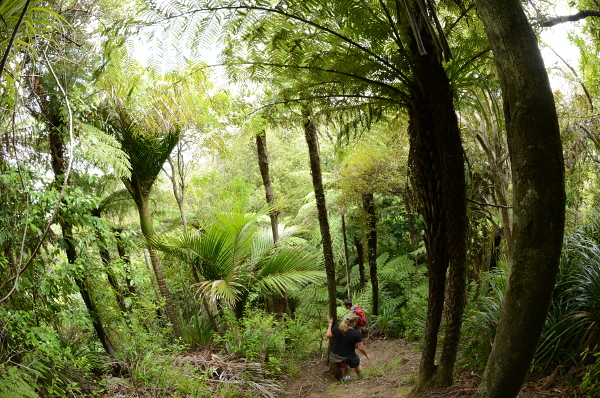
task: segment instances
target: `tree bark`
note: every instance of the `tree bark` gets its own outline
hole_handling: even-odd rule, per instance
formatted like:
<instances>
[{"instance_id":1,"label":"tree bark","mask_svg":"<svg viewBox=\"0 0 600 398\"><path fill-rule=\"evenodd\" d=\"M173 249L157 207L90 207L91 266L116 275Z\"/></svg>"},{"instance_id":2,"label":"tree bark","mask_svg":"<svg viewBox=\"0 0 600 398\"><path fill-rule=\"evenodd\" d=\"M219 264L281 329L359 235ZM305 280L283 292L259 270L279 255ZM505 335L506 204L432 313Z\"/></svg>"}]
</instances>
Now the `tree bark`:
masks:
<instances>
[{"instance_id":1,"label":"tree bark","mask_svg":"<svg viewBox=\"0 0 600 398\"><path fill-rule=\"evenodd\" d=\"M269 154L267 149L266 134L264 131L256 135L257 153L258 163L265 191L266 200L269 207L269 216L271 221L271 225L274 245L278 243L279 239L278 211L275 207L275 199L271 182L269 170ZM273 297L275 312L279 320L283 320L282 312L286 311L287 293L288 292L284 291L282 297Z\"/></svg>"},{"instance_id":2,"label":"tree bark","mask_svg":"<svg viewBox=\"0 0 600 398\"><path fill-rule=\"evenodd\" d=\"M264 131L261 133L256 135L257 153L259 168L265 190L266 200L269 207L269 214L271 221L272 231L274 244L277 244L279 240L278 231L278 212L275 208L275 199L269 173L269 162L268 157L269 155L267 150L266 135Z\"/></svg>"},{"instance_id":3,"label":"tree bark","mask_svg":"<svg viewBox=\"0 0 600 398\"><path fill-rule=\"evenodd\" d=\"M548 311L559 263L564 230L565 212L564 168L561 139L553 96L535 35L528 22L519 0L475 0L477 9L482 20L493 51L504 100L504 110L512 172L514 213L513 218L513 253L501 316L492 348L478 393L478 398L509 398L517 396L529 369Z\"/></svg>"},{"instance_id":4,"label":"tree bark","mask_svg":"<svg viewBox=\"0 0 600 398\"><path fill-rule=\"evenodd\" d=\"M120 309L123 314L128 314L129 311L125 303L124 296L121 288L111 269L111 258L107 243L105 238L102 234L101 229L96 229L96 236L98 240L98 247L100 256L106 272L109 283L113 289L115 294L115 298L118 304ZM99 218L101 217L100 211L97 209L93 211L93 216Z\"/></svg>"},{"instance_id":5,"label":"tree bark","mask_svg":"<svg viewBox=\"0 0 600 398\"><path fill-rule=\"evenodd\" d=\"M100 315L89 291L84 273L80 275L75 275L74 280L79 290L89 315L96 334L105 350L111 357L115 357L116 352L112 343L101 321ZM61 123L58 118L54 118L48 113L49 118L47 119L51 125L50 130L49 138L53 171L55 175L55 182L59 185L63 183L66 170L64 159L64 150L63 137L60 130ZM78 258L73 233L72 231L73 227L67 216L68 212L62 210L59 214L59 223L61 227L64 241L68 264L76 264ZM63 199L63 202L67 208L69 204Z\"/></svg>"},{"instance_id":6,"label":"tree bark","mask_svg":"<svg viewBox=\"0 0 600 398\"><path fill-rule=\"evenodd\" d=\"M187 219L184 208L185 188L185 179L183 167L184 162L181 153L180 143L178 143L177 159L176 164L170 156L167 160L171 168L171 175L163 168L163 170L171 181L173 189L174 196L178 205L184 231L187 230Z\"/></svg>"},{"instance_id":7,"label":"tree bark","mask_svg":"<svg viewBox=\"0 0 600 398\"><path fill-rule=\"evenodd\" d=\"M181 338L182 334L178 316L172 301L170 292L167 285L159 258L156 249L148 248L150 258L150 262L156 278L159 291L165 302L165 311L173 328L173 331L176 338ZM152 216L151 215L147 198L141 194L142 190L134 181L131 186L139 192L136 198L134 194L138 208L141 229L143 234L146 238L152 237L154 233Z\"/></svg>"},{"instance_id":8,"label":"tree bark","mask_svg":"<svg viewBox=\"0 0 600 398\"><path fill-rule=\"evenodd\" d=\"M379 315L378 311L379 303L379 292L377 268L377 220L373 193L362 195L363 204L363 208L365 212L367 243L367 259L369 266L369 271L372 290L372 315Z\"/></svg>"},{"instance_id":9,"label":"tree bark","mask_svg":"<svg viewBox=\"0 0 600 398\"><path fill-rule=\"evenodd\" d=\"M347 298L351 300L351 281L350 272L349 259L346 229L345 218L344 214L342 214L342 233L343 239L344 257L346 274L347 292Z\"/></svg>"},{"instance_id":10,"label":"tree bark","mask_svg":"<svg viewBox=\"0 0 600 398\"><path fill-rule=\"evenodd\" d=\"M365 288L366 284L365 272L364 261L364 250L363 245L358 237L354 236L354 243L357 253L357 260L359 268L359 287L361 290Z\"/></svg>"},{"instance_id":11,"label":"tree bark","mask_svg":"<svg viewBox=\"0 0 600 398\"><path fill-rule=\"evenodd\" d=\"M428 54L416 56L413 69L416 81L411 90L413 101L409 108L410 164L411 179L419 200L424 221L424 238L427 256L429 290L427 319L423 350L417 383L410 395L417 395L425 390L447 387L453 384L453 371L459 341L466 286L466 235L468 224L466 213L466 202L465 163L459 127L453 104L453 97L449 80L442 65L441 58L436 52L432 37L426 29L422 29L420 35ZM439 366L435 366L435 357L446 292L446 275L450 266L448 285L448 317L447 328ZM412 42L411 53L418 54L416 44Z\"/></svg>"},{"instance_id":12,"label":"tree bark","mask_svg":"<svg viewBox=\"0 0 600 398\"><path fill-rule=\"evenodd\" d=\"M329 303L329 316L333 318L333 322L337 323L336 285L335 274L335 267L331 234L328 220L324 186L323 185L320 158L317 135L317 131L308 114L304 126L305 136L308 148L313 186L314 189L319 221L327 282ZM330 341L330 349L332 342L332 338Z\"/></svg>"}]
</instances>

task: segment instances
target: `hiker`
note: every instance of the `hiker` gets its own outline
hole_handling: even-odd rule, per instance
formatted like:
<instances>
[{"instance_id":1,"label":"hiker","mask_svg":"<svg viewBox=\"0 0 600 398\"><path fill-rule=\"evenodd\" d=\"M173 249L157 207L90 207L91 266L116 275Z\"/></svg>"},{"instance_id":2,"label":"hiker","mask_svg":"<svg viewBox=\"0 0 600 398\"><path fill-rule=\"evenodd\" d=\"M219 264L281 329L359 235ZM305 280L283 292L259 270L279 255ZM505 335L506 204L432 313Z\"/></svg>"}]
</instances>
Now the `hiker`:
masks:
<instances>
[{"instance_id":1,"label":"hiker","mask_svg":"<svg viewBox=\"0 0 600 398\"><path fill-rule=\"evenodd\" d=\"M359 320L359 316L354 312L349 312L342 320L339 325L332 326L332 318L328 317L329 325L326 334L327 339L335 338L333 348L329 356L329 361L332 366L341 368L342 372L342 381L347 381L351 379L348 373L349 368L354 369L359 378L362 371L359 357L355 351L355 346L367 359L371 359L363 343L360 331L354 328Z\"/></svg>"},{"instance_id":2,"label":"hiker","mask_svg":"<svg viewBox=\"0 0 600 398\"><path fill-rule=\"evenodd\" d=\"M352 305L352 301L348 298L343 304L346 309L350 312L355 312L359 317L359 319L355 327L358 328L362 327L366 325L366 316L364 312L361 307Z\"/></svg>"}]
</instances>

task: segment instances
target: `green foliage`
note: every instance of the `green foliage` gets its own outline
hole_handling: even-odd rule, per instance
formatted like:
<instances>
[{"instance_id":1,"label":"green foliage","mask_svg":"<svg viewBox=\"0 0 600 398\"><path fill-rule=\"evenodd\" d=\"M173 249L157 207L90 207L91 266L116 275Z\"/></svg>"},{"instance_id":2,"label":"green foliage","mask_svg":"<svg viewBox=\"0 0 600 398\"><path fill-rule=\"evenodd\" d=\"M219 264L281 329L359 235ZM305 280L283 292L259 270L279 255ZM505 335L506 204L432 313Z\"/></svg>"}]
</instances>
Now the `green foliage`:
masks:
<instances>
[{"instance_id":1,"label":"green foliage","mask_svg":"<svg viewBox=\"0 0 600 398\"><path fill-rule=\"evenodd\" d=\"M201 316L198 314L194 314L182 328L183 337L187 345L191 347L200 346L207 346L212 342L213 334L213 327L207 316Z\"/></svg>"},{"instance_id":2,"label":"green foliage","mask_svg":"<svg viewBox=\"0 0 600 398\"><path fill-rule=\"evenodd\" d=\"M323 333L305 318L292 319L284 315L283 321L277 321L274 314L270 314L260 310L248 308L246 312L247 316L238 321L231 312L225 312L225 330L221 336L215 337L215 341L221 343L229 354L265 363L269 371L276 375L286 371L294 370L298 363L315 353L318 349L317 341ZM303 347L299 351L298 347Z\"/></svg>"},{"instance_id":3,"label":"green foliage","mask_svg":"<svg viewBox=\"0 0 600 398\"><path fill-rule=\"evenodd\" d=\"M416 264L413 260L406 256L401 256L389 259L389 253L383 253L377 258L379 273L380 295L380 315L373 318L373 326L386 335L397 337L402 335L409 339L413 339L423 335L424 330L428 287L425 274L426 270L424 266Z\"/></svg>"},{"instance_id":4,"label":"green foliage","mask_svg":"<svg viewBox=\"0 0 600 398\"><path fill-rule=\"evenodd\" d=\"M0 365L0 398L39 398L39 395L35 391L35 383L33 377L25 371L17 367Z\"/></svg>"},{"instance_id":5,"label":"green foliage","mask_svg":"<svg viewBox=\"0 0 600 398\"><path fill-rule=\"evenodd\" d=\"M596 398L600 396L600 353L597 349L597 345L593 351L587 346L582 355L582 362L591 362L586 369L582 378L580 386L580 392L582 393L582 397L589 398Z\"/></svg>"},{"instance_id":6,"label":"green foliage","mask_svg":"<svg viewBox=\"0 0 600 398\"><path fill-rule=\"evenodd\" d=\"M208 377L204 372L198 372L197 366L177 363L177 359L170 355L164 356L155 351L148 351L144 356L134 363L131 369L131 381L134 388L138 391L142 391L156 397L163 396L187 398L206 397L211 396L211 392L204 380Z\"/></svg>"},{"instance_id":7,"label":"green foliage","mask_svg":"<svg viewBox=\"0 0 600 398\"><path fill-rule=\"evenodd\" d=\"M24 376L23 381L35 380L35 390L42 394L50 394L57 397L67 397L77 393L88 392L96 387L95 374L100 374L106 372L106 360L87 339L80 328L74 325L72 330L64 330L60 334L52 329L35 325L35 315L25 311L0 312L0 325L4 326L0 333L6 339L11 342L13 349L21 351L17 357L20 365L19 372L28 374L29 378ZM0 359L12 354L8 352L0 352ZM15 374L13 370L1 377L10 377ZM15 357L10 359L15 362Z\"/></svg>"},{"instance_id":8,"label":"green foliage","mask_svg":"<svg viewBox=\"0 0 600 398\"><path fill-rule=\"evenodd\" d=\"M466 368L471 369L483 370L487 361L487 357L491 351L491 346L500 317L500 313L504 298L504 292L506 283L507 271L500 267L495 270L485 275L482 285L487 286L488 291L483 293L473 301L469 302L465 311L461 338L459 363Z\"/></svg>"},{"instance_id":9,"label":"green foliage","mask_svg":"<svg viewBox=\"0 0 600 398\"><path fill-rule=\"evenodd\" d=\"M598 212L591 212L587 221L579 226L579 230L565 238L565 244L553 295L545 325L534 358L533 363L538 370L542 372L552 366L569 363L576 365L581 361L579 353L584 349L598 345L600 339L600 307L598 300L600 293L600 247L598 243ZM483 291L481 295L468 305L463 328L463 337L465 341L461 346L461 362L466 366L480 369L485 365L499 320L505 292L507 273L504 269L499 268L486 276L483 285L490 288Z\"/></svg>"},{"instance_id":10,"label":"green foliage","mask_svg":"<svg viewBox=\"0 0 600 398\"><path fill-rule=\"evenodd\" d=\"M247 209L243 200L232 208L214 214L211 222L204 225L201 231L191 234L186 232L179 238L158 237L152 240L153 245L178 259L195 267L202 280L197 286L199 292L213 302L220 302L231 305L244 305L248 292L259 292L263 294L281 294L296 284L319 281L324 277L318 254L304 243L302 239L294 238L299 231L295 228L283 229L280 233L280 242L274 246L269 227L261 227L259 222L264 212L252 212Z\"/></svg>"}]
</instances>

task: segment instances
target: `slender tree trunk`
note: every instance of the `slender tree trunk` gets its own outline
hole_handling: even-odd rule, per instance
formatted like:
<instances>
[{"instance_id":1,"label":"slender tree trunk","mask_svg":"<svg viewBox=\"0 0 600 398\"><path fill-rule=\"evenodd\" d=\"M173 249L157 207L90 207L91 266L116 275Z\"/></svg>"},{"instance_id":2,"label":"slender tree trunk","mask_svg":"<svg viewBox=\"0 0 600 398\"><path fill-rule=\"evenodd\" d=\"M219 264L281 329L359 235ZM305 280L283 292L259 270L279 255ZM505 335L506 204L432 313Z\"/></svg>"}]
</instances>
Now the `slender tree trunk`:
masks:
<instances>
[{"instance_id":1,"label":"slender tree trunk","mask_svg":"<svg viewBox=\"0 0 600 398\"><path fill-rule=\"evenodd\" d=\"M447 387L453 384L453 371L459 341L465 300L466 280L466 236L468 225L466 206L465 160L457 117L455 113L450 83L434 46L428 30L422 29L420 34L428 54L415 57L414 72L417 82L411 91L413 102L409 108L410 164L413 183L419 196L425 231L424 237L427 254L429 289L427 320L424 343L417 384L410 395L416 395L425 390ZM446 293L446 275L449 266L447 326L439 367L434 364ZM411 50L413 54L419 54L414 41Z\"/></svg>"},{"instance_id":2,"label":"slender tree trunk","mask_svg":"<svg viewBox=\"0 0 600 398\"><path fill-rule=\"evenodd\" d=\"M492 194L495 203L502 206L499 210L502 219L506 246L506 251L509 262L512 254L512 215L509 207L509 196L510 166L507 166L507 145L504 144L501 133L501 121L497 120L497 113L493 111L493 106L490 99L484 103L488 111L485 117L475 114L480 126L478 130L482 133L475 136L486 155L488 162L494 187Z\"/></svg>"},{"instance_id":3,"label":"slender tree trunk","mask_svg":"<svg viewBox=\"0 0 600 398\"><path fill-rule=\"evenodd\" d=\"M279 241L278 230L278 212L275 208L275 199L269 173L269 155L267 150L266 135L264 131L261 133L256 135L257 153L259 168L265 190L266 200L269 207L269 214L271 221L273 240L276 245Z\"/></svg>"},{"instance_id":4,"label":"slender tree trunk","mask_svg":"<svg viewBox=\"0 0 600 398\"><path fill-rule=\"evenodd\" d=\"M128 269L126 272L125 280L127 288L128 293L124 293L128 297L132 295L139 295L139 291L138 286L134 285L132 280L129 275L131 268L131 262L129 257L126 251L126 244L122 236L121 237L122 230L118 229L117 228L115 237L116 237L117 250L120 258Z\"/></svg>"},{"instance_id":5,"label":"slender tree trunk","mask_svg":"<svg viewBox=\"0 0 600 398\"><path fill-rule=\"evenodd\" d=\"M170 292L167 285L159 258L156 249L148 248L148 250L150 257L150 262L155 275L160 294L165 302L165 311L173 328L173 331L176 338L181 338L182 334L180 326L178 314L172 301ZM138 208L142 232L146 238L152 237L154 233L152 219L149 208L147 198L142 196L140 192L139 197ZM137 187L136 188L141 192L141 188Z\"/></svg>"},{"instance_id":6,"label":"slender tree trunk","mask_svg":"<svg viewBox=\"0 0 600 398\"><path fill-rule=\"evenodd\" d=\"M310 160L310 165L313 185L318 213L324 258L325 268L327 279L329 306L329 316L333 319L334 323L337 322L336 288L335 269L332 241L328 219L325 195L325 191L323 185L320 158L316 128L308 116L304 126L305 134ZM332 340L330 340L330 349L331 347Z\"/></svg>"},{"instance_id":7,"label":"slender tree trunk","mask_svg":"<svg viewBox=\"0 0 600 398\"><path fill-rule=\"evenodd\" d=\"M547 316L559 263L564 230L565 212L564 166L559 127L552 92L534 32L528 22L519 0L475 0L477 9L484 24L493 52L502 91L513 182L513 251L503 307L492 349L477 396L481 398L511 398L517 396L529 369Z\"/></svg>"},{"instance_id":8,"label":"slender tree trunk","mask_svg":"<svg viewBox=\"0 0 600 398\"><path fill-rule=\"evenodd\" d=\"M113 289L115 294L115 298L118 304L120 309L123 314L128 314L129 311L125 303L124 296L122 291L117 280L114 275L111 268L111 258L110 254L106 240L102 234L101 230L96 230L96 236L98 240L98 247L100 256L106 272L109 283ZM100 212L96 209L92 215L96 217L100 218Z\"/></svg>"},{"instance_id":9,"label":"slender tree trunk","mask_svg":"<svg viewBox=\"0 0 600 398\"><path fill-rule=\"evenodd\" d=\"M379 315L378 311L379 303L379 292L377 268L377 220L373 193L362 195L363 207L365 212L367 243L367 258L369 266L370 279L372 288L372 315Z\"/></svg>"},{"instance_id":10,"label":"slender tree trunk","mask_svg":"<svg viewBox=\"0 0 600 398\"><path fill-rule=\"evenodd\" d=\"M359 238L355 236L354 239L354 243L357 253L357 260L359 268L359 287L362 291L366 286L366 282L364 262L364 253L363 246Z\"/></svg>"},{"instance_id":11,"label":"slender tree trunk","mask_svg":"<svg viewBox=\"0 0 600 398\"><path fill-rule=\"evenodd\" d=\"M347 294L348 299L351 299L351 283L350 270L349 261L348 248L346 232L345 217L342 213L342 231L343 239L344 255L346 274L347 291L348 295Z\"/></svg>"},{"instance_id":12,"label":"slender tree trunk","mask_svg":"<svg viewBox=\"0 0 600 398\"><path fill-rule=\"evenodd\" d=\"M84 274L73 277L79 290L91 320L92 324L101 343L106 352L113 358L116 353L113 345L103 326L99 313L89 291ZM60 126L60 122L55 119L53 128L51 126L49 137L53 170L55 175L55 180L57 184L62 184L66 170L64 159L64 147L62 135L59 128L54 126ZM67 261L71 264L76 264L77 260L77 253L72 228L72 223L67 220L67 212L62 211L59 215L59 220L66 248ZM68 207L68 203L63 200L64 204ZM53 119L48 119L51 123Z\"/></svg>"},{"instance_id":13,"label":"slender tree trunk","mask_svg":"<svg viewBox=\"0 0 600 398\"><path fill-rule=\"evenodd\" d=\"M187 230L187 219L184 208L185 190L185 177L184 162L182 156L182 144L180 140L177 145L176 162L170 157L167 160L171 168L171 175L163 168L163 170L171 181L173 189L174 196L178 205L184 231Z\"/></svg>"},{"instance_id":14,"label":"slender tree trunk","mask_svg":"<svg viewBox=\"0 0 600 398\"><path fill-rule=\"evenodd\" d=\"M269 206L269 216L271 221L271 225L274 244L278 244L279 240L278 211L275 207L275 195L274 197L269 171L269 154L267 149L266 134L264 131L256 135L257 153L258 163L260 172L265 190L266 201ZM286 311L287 293L284 289L283 297L273 297L274 310L277 315L278 319L283 320L282 312Z\"/></svg>"}]
</instances>

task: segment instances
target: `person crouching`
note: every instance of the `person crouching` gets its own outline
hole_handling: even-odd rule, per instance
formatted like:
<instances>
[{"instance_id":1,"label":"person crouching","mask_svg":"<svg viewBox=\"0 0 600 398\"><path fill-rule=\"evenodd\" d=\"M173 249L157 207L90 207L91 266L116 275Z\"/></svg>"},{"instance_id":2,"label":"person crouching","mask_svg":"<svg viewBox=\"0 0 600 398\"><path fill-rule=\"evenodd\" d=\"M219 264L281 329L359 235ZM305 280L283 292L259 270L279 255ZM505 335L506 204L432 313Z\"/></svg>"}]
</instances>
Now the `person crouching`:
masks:
<instances>
[{"instance_id":1,"label":"person crouching","mask_svg":"<svg viewBox=\"0 0 600 398\"><path fill-rule=\"evenodd\" d=\"M332 318L328 317L329 325L326 334L327 339L335 338L333 347L329 357L329 361L332 365L341 367L342 373L342 381L347 381L351 379L348 374L349 368L354 369L358 378L362 372L362 368L360 364L360 358L355 351L355 346L367 359L371 359L363 343L360 331L354 328L359 318L355 312L349 312L338 325L332 326Z\"/></svg>"}]
</instances>

